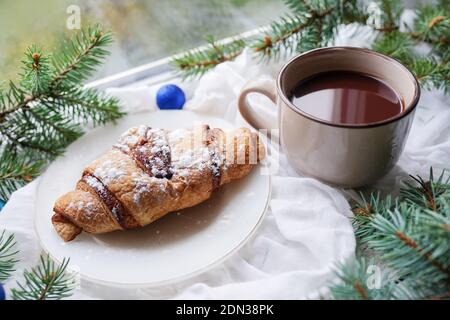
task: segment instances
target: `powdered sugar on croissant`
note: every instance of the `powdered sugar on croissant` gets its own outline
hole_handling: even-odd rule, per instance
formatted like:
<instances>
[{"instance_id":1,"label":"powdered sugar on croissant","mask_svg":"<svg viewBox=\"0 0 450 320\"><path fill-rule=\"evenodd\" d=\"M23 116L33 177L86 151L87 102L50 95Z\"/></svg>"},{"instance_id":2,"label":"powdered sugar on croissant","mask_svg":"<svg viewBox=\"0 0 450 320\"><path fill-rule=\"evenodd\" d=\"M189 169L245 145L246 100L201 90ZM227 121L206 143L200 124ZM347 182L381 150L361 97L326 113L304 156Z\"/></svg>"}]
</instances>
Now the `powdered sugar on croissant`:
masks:
<instances>
[{"instance_id":1,"label":"powdered sugar on croissant","mask_svg":"<svg viewBox=\"0 0 450 320\"><path fill-rule=\"evenodd\" d=\"M125 132L114 147L85 168L83 174L74 191L65 194L56 201L52 221L56 231L66 241L70 241L83 231L96 234L145 226L170 212L193 206L206 200L222 185L243 177L264 157L264 147L256 134L245 128L229 132L203 125L188 129L167 130L151 128L147 126L134 127Z\"/></svg>"}]
</instances>

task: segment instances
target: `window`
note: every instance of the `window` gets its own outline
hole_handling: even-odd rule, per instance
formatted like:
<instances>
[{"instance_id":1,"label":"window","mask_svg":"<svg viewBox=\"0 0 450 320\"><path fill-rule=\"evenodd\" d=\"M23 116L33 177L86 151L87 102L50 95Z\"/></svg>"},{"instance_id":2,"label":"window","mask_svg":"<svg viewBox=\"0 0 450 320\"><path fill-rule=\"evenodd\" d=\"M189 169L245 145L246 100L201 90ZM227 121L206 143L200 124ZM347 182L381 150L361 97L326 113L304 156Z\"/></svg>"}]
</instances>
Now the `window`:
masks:
<instances>
[{"instance_id":1,"label":"window","mask_svg":"<svg viewBox=\"0 0 450 320\"><path fill-rule=\"evenodd\" d=\"M105 64L92 79L97 79L129 69L203 44L205 35L213 35L217 38L228 37L267 24L278 17L285 8L281 1L267 0L119 0L112 1L68 0L47 0L33 1L1 0L0 6L0 71L3 80L16 78L22 54L26 47L35 41L48 49L57 46L61 35L70 33L65 24L70 15L66 11L71 4L80 7L81 26L98 23L113 31L115 42L110 48L111 54Z\"/></svg>"}]
</instances>

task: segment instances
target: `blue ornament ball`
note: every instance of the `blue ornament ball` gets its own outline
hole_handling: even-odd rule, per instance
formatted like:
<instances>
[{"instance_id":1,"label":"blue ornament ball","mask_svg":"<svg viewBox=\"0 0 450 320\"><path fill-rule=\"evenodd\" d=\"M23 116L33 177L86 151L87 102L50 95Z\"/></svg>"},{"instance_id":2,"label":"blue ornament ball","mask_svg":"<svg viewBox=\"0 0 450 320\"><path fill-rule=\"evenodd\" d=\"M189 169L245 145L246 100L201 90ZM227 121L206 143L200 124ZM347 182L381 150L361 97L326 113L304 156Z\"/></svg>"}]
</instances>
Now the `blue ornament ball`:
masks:
<instances>
[{"instance_id":1,"label":"blue ornament ball","mask_svg":"<svg viewBox=\"0 0 450 320\"><path fill-rule=\"evenodd\" d=\"M6 300L6 294L3 286L0 282L0 301L2 300Z\"/></svg>"},{"instance_id":2,"label":"blue ornament ball","mask_svg":"<svg viewBox=\"0 0 450 320\"><path fill-rule=\"evenodd\" d=\"M5 204L5 202L4 201L0 199L0 212L2 210Z\"/></svg>"},{"instance_id":3,"label":"blue ornament ball","mask_svg":"<svg viewBox=\"0 0 450 320\"><path fill-rule=\"evenodd\" d=\"M176 85L172 84L168 84L162 86L158 91L156 97L156 101L158 106L161 110L165 110L182 109L185 103L186 99L185 94L181 88Z\"/></svg>"}]
</instances>

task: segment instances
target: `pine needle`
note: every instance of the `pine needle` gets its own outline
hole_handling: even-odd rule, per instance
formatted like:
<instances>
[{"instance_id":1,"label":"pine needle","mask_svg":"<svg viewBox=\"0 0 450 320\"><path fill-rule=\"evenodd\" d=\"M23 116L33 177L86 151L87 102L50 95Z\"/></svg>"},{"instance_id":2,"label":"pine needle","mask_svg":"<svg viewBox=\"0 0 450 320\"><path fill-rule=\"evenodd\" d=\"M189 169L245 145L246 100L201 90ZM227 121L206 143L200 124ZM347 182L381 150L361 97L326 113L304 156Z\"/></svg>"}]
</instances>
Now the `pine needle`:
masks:
<instances>
[{"instance_id":1,"label":"pine needle","mask_svg":"<svg viewBox=\"0 0 450 320\"><path fill-rule=\"evenodd\" d=\"M115 121L124 115L119 109L119 102L116 98L108 97L95 89L83 88L83 82L88 79L109 53L105 48L112 41L111 34L103 31L98 25L81 31L71 39L64 41L59 51L52 56L39 46L33 45L26 50L18 85L12 82L0 89L0 199L7 200L11 193L37 176L45 165L63 153L66 147L83 134L85 125L95 126Z\"/></svg>"},{"instance_id":2,"label":"pine needle","mask_svg":"<svg viewBox=\"0 0 450 320\"><path fill-rule=\"evenodd\" d=\"M416 7L416 17L412 27L400 28L400 18L404 10L402 0L381 0L371 1L370 5L376 7L378 11L368 15L368 4L360 1L352 0L284 0L289 12L270 24L269 29L255 39L240 44L237 48L234 43L221 45L220 52L233 52L224 59L217 59L213 50L205 51L194 50L185 55L180 59L174 59L173 66L183 78L197 77L201 76L221 63L232 60L242 52L244 44L250 47L257 57L262 61L278 60L294 53L299 53L326 45L333 39L337 27L342 24L358 23L369 26L379 34L373 45L372 49L397 59L411 69L425 89L440 89L446 93L450 93L450 47L449 43L450 35L450 12L447 2L442 1L437 5L420 5ZM431 48L431 52L426 55L420 55L416 53L416 45L426 42ZM377 24L371 23L374 18Z\"/></svg>"},{"instance_id":3,"label":"pine needle","mask_svg":"<svg viewBox=\"0 0 450 320\"><path fill-rule=\"evenodd\" d=\"M354 216L353 223L360 250L371 252L381 264L381 274L377 276L381 286L375 291L367 287L367 282L369 278L368 268L374 266L375 262L367 265L363 257L359 257L354 261L338 266L337 274L340 282L330 287L331 297L335 299L435 299L439 297L446 298L450 289L450 262L448 258L450 254L450 179L444 170L436 179L431 168L428 180L418 177L413 177L401 188L400 197L395 199L391 197L381 200L378 193L373 193L368 201L362 196L360 201L353 207Z\"/></svg>"},{"instance_id":4,"label":"pine needle","mask_svg":"<svg viewBox=\"0 0 450 320\"><path fill-rule=\"evenodd\" d=\"M59 300L71 296L75 286L75 280L73 276L68 274L66 270L70 259L64 259L61 265L57 266L49 256L41 256L40 263L37 267L24 271L25 283L17 283L17 288L11 290L13 300Z\"/></svg>"},{"instance_id":5,"label":"pine needle","mask_svg":"<svg viewBox=\"0 0 450 320\"><path fill-rule=\"evenodd\" d=\"M18 261L15 257L18 252L15 248L16 248L16 243L14 239L14 235L6 236L4 229L0 234L0 283L4 283L11 275L15 271L14 267Z\"/></svg>"},{"instance_id":6,"label":"pine needle","mask_svg":"<svg viewBox=\"0 0 450 320\"><path fill-rule=\"evenodd\" d=\"M206 48L196 49L186 52L180 56L176 56L171 62L174 67L179 70L179 74L183 79L200 77L208 71L221 63L234 60L239 54L241 54L246 45L246 44L243 40L237 39L225 44L217 42L211 35L206 38L208 44Z\"/></svg>"}]
</instances>

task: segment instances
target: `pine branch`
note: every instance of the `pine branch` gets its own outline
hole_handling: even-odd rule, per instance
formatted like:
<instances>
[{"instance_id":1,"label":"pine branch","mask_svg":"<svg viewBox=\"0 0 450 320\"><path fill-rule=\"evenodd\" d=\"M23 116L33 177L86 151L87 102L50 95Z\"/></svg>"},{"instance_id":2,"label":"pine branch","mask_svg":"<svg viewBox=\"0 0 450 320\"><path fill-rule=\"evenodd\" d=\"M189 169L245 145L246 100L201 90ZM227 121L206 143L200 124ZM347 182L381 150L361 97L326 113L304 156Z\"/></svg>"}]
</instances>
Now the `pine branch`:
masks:
<instances>
[{"instance_id":1,"label":"pine branch","mask_svg":"<svg viewBox=\"0 0 450 320\"><path fill-rule=\"evenodd\" d=\"M431 234L424 234L420 231L427 230L424 225L416 229L417 220L420 219L421 223L438 223L434 216L420 208L407 204L403 204L388 213L390 217L386 218L379 215L375 215L371 222L373 233L362 240L362 244L367 243L370 248L382 254L382 259L398 271L401 276L408 276L421 277L431 282L436 279L442 281L450 278L450 270L448 265L442 262L440 258L433 255L435 243L430 243L429 238ZM445 251L450 255L450 247Z\"/></svg>"},{"instance_id":2,"label":"pine branch","mask_svg":"<svg viewBox=\"0 0 450 320\"><path fill-rule=\"evenodd\" d=\"M300 11L294 15L287 15L280 20L271 24L270 29L262 38L255 40L251 46L254 51L267 60L279 58L282 50L284 55L294 52L301 52L309 50L324 44L331 38L333 28L338 24L338 20L334 16L338 10L338 5L316 8L312 6L310 1L308 4L303 6L308 11Z\"/></svg>"},{"instance_id":3,"label":"pine branch","mask_svg":"<svg viewBox=\"0 0 450 320\"><path fill-rule=\"evenodd\" d=\"M416 11L417 15L412 28L404 31L400 27L400 19L404 9L401 0L382 0L372 1L371 5L375 4L379 10L371 17L366 13L368 8L359 1L351 0L283 0L290 12L271 24L268 32L253 40L247 42L249 46L261 60L267 61L279 59L293 53L299 53L322 46L327 45L335 35L336 27L341 24L347 24L356 22L365 25L369 25L379 34L372 49L396 58L412 70L419 80L424 89L440 89L446 93L450 93L450 48L448 44L450 37L450 12L447 0L441 0L438 5L417 6ZM240 45L238 50L226 59L220 60L195 50L188 53L180 60L172 64L183 78L202 75L222 62L233 60L243 49ZM415 53L415 46L421 43L429 44L431 49L430 54L422 56ZM229 44L229 50L233 50L233 44ZM220 49L226 51L227 45ZM374 18L376 23L371 22Z\"/></svg>"},{"instance_id":4,"label":"pine branch","mask_svg":"<svg viewBox=\"0 0 450 320\"><path fill-rule=\"evenodd\" d=\"M358 5L358 1L348 0L349 1L333 0L322 1L308 0L284 0L285 5L295 14L303 14L309 12L320 12L325 10L331 5L335 7L336 12L335 16L338 16L341 23L355 23L353 22L365 23L368 17L365 8ZM338 22L334 22L333 27L337 25Z\"/></svg>"},{"instance_id":5,"label":"pine branch","mask_svg":"<svg viewBox=\"0 0 450 320\"><path fill-rule=\"evenodd\" d=\"M70 259L64 259L61 265L57 266L48 255L45 257L41 256L40 261L40 265L30 270L25 270L24 273L25 283L17 283L18 288L12 289L11 293L14 300L59 300L71 296L75 286L75 281L73 276L68 274L66 270Z\"/></svg>"},{"instance_id":6,"label":"pine branch","mask_svg":"<svg viewBox=\"0 0 450 320\"><path fill-rule=\"evenodd\" d=\"M252 46L253 50L269 60L279 58L281 49L285 50L284 54L288 54L297 49L302 51L300 44L301 43L304 49L317 45L317 38L310 34L315 31L311 27L315 21L315 17L309 17L306 15L297 15L295 16L287 16L283 18L278 22L272 23L270 31L264 35L264 37L255 41ZM304 34L306 36L300 43L300 37ZM329 14L332 12L330 11L325 14ZM305 29L307 32L302 33Z\"/></svg>"},{"instance_id":7,"label":"pine branch","mask_svg":"<svg viewBox=\"0 0 450 320\"><path fill-rule=\"evenodd\" d=\"M425 181L419 177L411 177L415 183L407 182L401 190L399 199L387 198L381 201L379 194L372 194L368 202L363 196L360 202L353 207L354 216L353 223L359 246L374 253L380 260L384 266L382 283L379 294L366 290L366 297L372 299L434 299L447 297L450 290L450 262L448 258L450 254L450 179L444 172L436 179L431 168L429 180ZM341 266L338 275L341 282L331 288L332 297L336 299L349 298L361 299L360 291L355 290L355 283L361 284L363 289L368 277L366 266L358 261Z\"/></svg>"},{"instance_id":8,"label":"pine branch","mask_svg":"<svg viewBox=\"0 0 450 320\"><path fill-rule=\"evenodd\" d=\"M372 227L370 224L375 214L378 214L384 217L386 217L390 209L398 205L398 201L389 196L384 199L380 199L380 193L372 193L370 196L369 201L367 201L362 193L360 195L362 201L357 201L352 204L352 210L354 214L352 221L353 226L355 231L355 236L358 238L363 239L372 233Z\"/></svg>"},{"instance_id":9,"label":"pine branch","mask_svg":"<svg viewBox=\"0 0 450 320\"><path fill-rule=\"evenodd\" d=\"M294 51L302 52L326 43L333 35L333 30L341 21L352 22L365 20L366 16L354 0L334 1L299 1L285 0L286 4L294 11L295 15L288 15L279 21L272 24L269 32L260 39L251 41L247 44L263 58L267 60L279 57L281 49L285 50L284 54ZM208 49L199 49L193 50L173 59L172 64L183 79L200 76L221 63L235 59L244 49L246 42L242 40L236 40L226 44L218 45L212 37L207 37Z\"/></svg>"},{"instance_id":10,"label":"pine branch","mask_svg":"<svg viewBox=\"0 0 450 320\"><path fill-rule=\"evenodd\" d=\"M450 66L449 62L444 63L439 61L437 56L431 54L427 56L422 56L415 54L413 49L414 45L414 40L409 34L396 31L385 33L383 33L377 38L372 47L372 49L397 59L409 68L415 75L421 84L423 88L430 89L434 88L443 90L446 92L450 92Z\"/></svg>"},{"instance_id":11,"label":"pine branch","mask_svg":"<svg viewBox=\"0 0 450 320\"><path fill-rule=\"evenodd\" d=\"M393 32L399 30L400 20L401 14L403 10L403 6L402 1L398 0L379 0L374 2L378 4L378 5L381 10L380 21L381 26L375 27L375 30L382 32L388 32L386 33Z\"/></svg>"},{"instance_id":12,"label":"pine branch","mask_svg":"<svg viewBox=\"0 0 450 320\"><path fill-rule=\"evenodd\" d=\"M67 146L82 135L84 125L99 125L119 119L123 114L119 109L117 99L106 96L94 89L85 89L82 84L109 53L103 48L111 42L111 33L104 33L98 26L82 31L71 40L65 42L60 52L52 57L37 46L32 46L27 49L22 65L21 79L17 85L11 82L7 87L0 90L0 156L4 160L0 164L0 197L6 200L10 193L30 180L50 161L62 154Z\"/></svg>"},{"instance_id":13,"label":"pine branch","mask_svg":"<svg viewBox=\"0 0 450 320\"><path fill-rule=\"evenodd\" d=\"M83 125L91 123L92 125L96 126L115 121L124 115L117 107L119 100L114 97L109 97L102 93L94 89L90 89L76 88L56 93L44 101L43 103L50 106L51 104L60 113L62 113L69 117L72 121L78 124Z\"/></svg>"},{"instance_id":14,"label":"pine branch","mask_svg":"<svg viewBox=\"0 0 450 320\"><path fill-rule=\"evenodd\" d=\"M392 32L381 34L372 45L372 49L376 51L392 57L401 61L407 64L411 64L413 60L413 55L411 51L413 44L412 40L407 34L397 31L392 31Z\"/></svg>"},{"instance_id":15,"label":"pine branch","mask_svg":"<svg viewBox=\"0 0 450 320\"><path fill-rule=\"evenodd\" d=\"M414 23L414 28L411 32L411 37L418 41L423 41L432 44L437 45L437 52L445 46L448 47L449 39L450 21L449 10L442 7L438 7L433 5L429 5L425 6L421 6L415 10L417 16Z\"/></svg>"},{"instance_id":16,"label":"pine branch","mask_svg":"<svg viewBox=\"0 0 450 320\"><path fill-rule=\"evenodd\" d=\"M419 176L410 176L416 184L409 182L405 182L406 186L401 189L401 193L400 195L403 200L434 211L441 211L439 199L449 193L450 183L450 176L445 177L446 172L442 171L441 175L435 180L433 170L434 169L430 168L429 180L425 181Z\"/></svg>"},{"instance_id":17,"label":"pine branch","mask_svg":"<svg viewBox=\"0 0 450 320\"><path fill-rule=\"evenodd\" d=\"M0 122L4 121L7 115L24 108L29 108L32 103L42 98L46 98L55 92L59 92L70 89L72 86L80 87L83 81L89 77L102 62L102 61L109 53L103 47L108 45L112 42L110 33L105 33L97 26L86 31L82 29L81 33L69 41L65 40L60 52L55 55L52 60L53 66L49 65L49 57L34 45L27 50L26 57L27 59L23 61L23 69L21 86L17 86L11 81L9 91L4 97L0 102ZM36 86L48 90L33 90ZM45 86L39 84L45 82ZM27 94L27 90L33 94Z\"/></svg>"},{"instance_id":18,"label":"pine branch","mask_svg":"<svg viewBox=\"0 0 450 320\"><path fill-rule=\"evenodd\" d=\"M43 52L42 48L32 44L27 50L25 54L25 58L22 62L22 67L23 73L20 75L22 79L20 86L32 94L29 99L31 101L35 96L39 96L47 91L52 80L51 75L53 72L52 66L50 64L50 58Z\"/></svg>"},{"instance_id":19,"label":"pine branch","mask_svg":"<svg viewBox=\"0 0 450 320\"><path fill-rule=\"evenodd\" d=\"M305 0L284 0L285 4L292 12L297 13L301 13L310 11L312 9L311 5L315 5L311 2L313 1Z\"/></svg>"},{"instance_id":20,"label":"pine branch","mask_svg":"<svg viewBox=\"0 0 450 320\"><path fill-rule=\"evenodd\" d=\"M222 62L234 60L239 54L241 54L246 44L243 40L236 39L226 44L222 44L215 41L213 37L210 36L206 38L208 45L207 49L194 49L174 58L171 63L175 68L179 69L180 76L185 79L188 78L194 78L202 75Z\"/></svg>"},{"instance_id":21,"label":"pine branch","mask_svg":"<svg viewBox=\"0 0 450 320\"><path fill-rule=\"evenodd\" d=\"M17 288L11 290L13 300L49 300L62 299L71 296L75 286L75 282L74 275L68 274L66 270L70 259L64 259L61 265L57 266L49 256L40 256L40 263L37 267L30 270L24 270L25 283L22 284L17 281ZM15 270L15 264L19 261L14 257L17 255L16 244L13 233L7 237L5 231L0 232L0 284L7 280Z\"/></svg>"},{"instance_id":22,"label":"pine branch","mask_svg":"<svg viewBox=\"0 0 450 320\"><path fill-rule=\"evenodd\" d=\"M5 282L11 275L15 271L14 266L18 261L14 256L19 252L15 250L16 244L13 234L6 236L5 231L2 231L0 235L0 284Z\"/></svg>"},{"instance_id":23,"label":"pine branch","mask_svg":"<svg viewBox=\"0 0 450 320\"><path fill-rule=\"evenodd\" d=\"M32 96L27 96L23 90L17 86L13 82L9 82L9 86L6 90L3 86L0 89L0 123L5 121L7 116L23 108L27 108L29 103L33 103L34 97Z\"/></svg>"},{"instance_id":24,"label":"pine branch","mask_svg":"<svg viewBox=\"0 0 450 320\"><path fill-rule=\"evenodd\" d=\"M79 84L88 79L109 53L104 47L112 44L112 38L110 33L104 33L98 25L97 26L83 30L70 41L64 41L60 52L54 56L53 63L57 73L51 84L52 89L60 87L69 88L73 85L79 86Z\"/></svg>"},{"instance_id":25,"label":"pine branch","mask_svg":"<svg viewBox=\"0 0 450 320\"><path fill-rule=\"evenodd\" d=\"M428 89L441 89L446 93L450 92L450 47L448 43L450 36L450 11L442 6L438 7L433 5L419 6L416 10L416 16L413 29L409 29L405 32L399 32L400 16L403 9L400 1L390 1L384 0L378 3L382 9L382 13L381 17L382 27L376 29L381 32L371 49L390 56L399 60L409 68L417 77L423 88ZM415 45L422 42L428 43L431 47L431 52L425 56L416 54L414 49Z\"/></svg>"},{"instance_id":26,"label":"pine branch","mask_svg":"<svg viewBox=\"0 0 450 320\"><path fill-rule=\"evenodd\" d=\"M42 161L35 161L31 155L18 155L13 152L3 152L0 157L0 199L6 201L11 193L25 184L29 182L38 175L42 167L43 163Z\"/></svg>"},{"instance_id":27,"label":"pine branch","mask_svg":"<svg viewBox=\"0 0 450 320\"><path fill-rule=\"evenodd\" d=\"M373 260L368 261L363 257L346 264L342 264L338 265L338 270L336 274L340 282L330 288L330 295L336 299L343 300L377 300L381 299L388 300L395 299L396 290L395 289L395 283L388 278L388 272L381 273L381 267ZM372 267L372 272L367 272L370 271L369 267ZM382 274L376 274L377 270ZM377 279L378 275L381 279Z\"/></svg>"}]
</instances>

